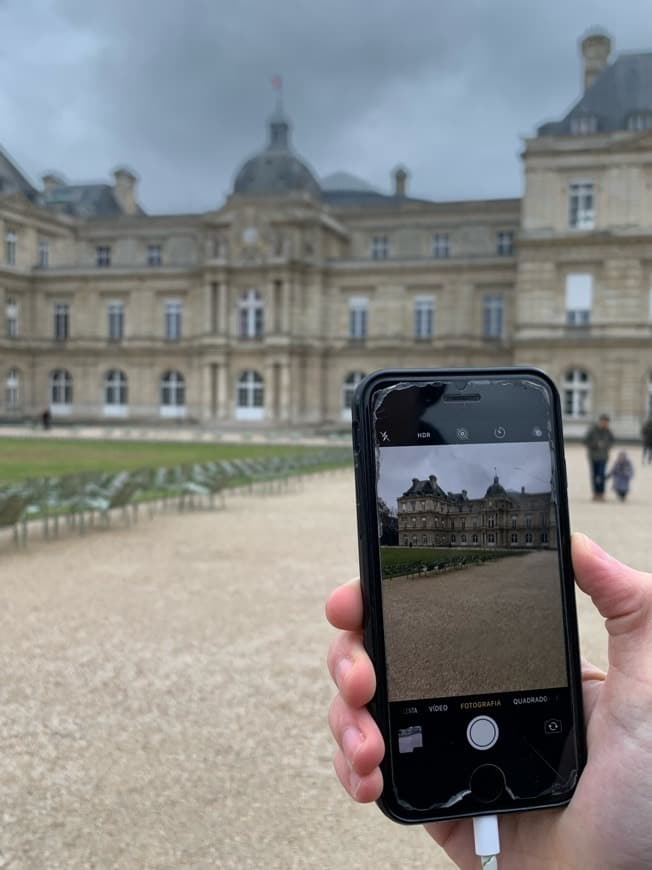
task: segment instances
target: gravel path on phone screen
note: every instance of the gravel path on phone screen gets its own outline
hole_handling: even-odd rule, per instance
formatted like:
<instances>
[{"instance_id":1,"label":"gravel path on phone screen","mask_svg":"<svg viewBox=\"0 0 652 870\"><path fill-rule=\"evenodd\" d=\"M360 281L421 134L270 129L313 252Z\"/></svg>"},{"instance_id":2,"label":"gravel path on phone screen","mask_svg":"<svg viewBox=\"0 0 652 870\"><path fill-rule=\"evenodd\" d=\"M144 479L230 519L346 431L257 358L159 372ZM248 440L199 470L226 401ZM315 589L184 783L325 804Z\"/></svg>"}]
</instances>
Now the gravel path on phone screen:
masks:
<instances>
[{"instance_id":1,"label":"gravel path on phone screen","mask_svg":"<svg viewBox=\"0 0 652 870\"><path fill-rule=\"evenodd\" d=\"M351 472L310 479L301 490L270 497L229 496L226 511L160 515L131 529L116 528L46 543L34 536L26 552L15 552L7 536L0 543L0 867L22 870L217 868L221 870L352 870L356 868L447 868L452 865L420 829L398 827L385 819L376 808L354 805L343 793L331 770L333 747L326 724L326 710L333 691L323 663L331 631L323 619L323 602L331 587L357 573L357 556ZM631 451L637 467L630 501L620 505L610 493L606 504L591 503L587 462L582 448L570 447L568 459L573 524L634 565L647 568L652 468L640 468L638 451ZM601 619L579 595L584 653L604 665L607 647Z\"/></svg>"}]
</instances>

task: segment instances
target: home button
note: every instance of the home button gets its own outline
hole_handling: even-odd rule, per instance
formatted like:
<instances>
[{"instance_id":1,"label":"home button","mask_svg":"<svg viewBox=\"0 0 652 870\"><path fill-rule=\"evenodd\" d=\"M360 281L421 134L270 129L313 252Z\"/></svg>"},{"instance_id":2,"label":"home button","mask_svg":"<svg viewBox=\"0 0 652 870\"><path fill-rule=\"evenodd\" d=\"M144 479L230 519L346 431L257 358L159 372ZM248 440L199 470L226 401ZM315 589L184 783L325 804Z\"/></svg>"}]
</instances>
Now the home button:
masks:
<instances>
[{"instance_id":1,"label":"home button","mask_svg":"<svg viewBox=\"0 0 652 870\"><path fill-rule=\"evenodd\" d=\"M499 799L505 789L505 777L503 771L495 765L490 764L486 764L478 767L471 775L469 787L474 798L483 803L492 803Z\"/></svg>"}]
</instances>

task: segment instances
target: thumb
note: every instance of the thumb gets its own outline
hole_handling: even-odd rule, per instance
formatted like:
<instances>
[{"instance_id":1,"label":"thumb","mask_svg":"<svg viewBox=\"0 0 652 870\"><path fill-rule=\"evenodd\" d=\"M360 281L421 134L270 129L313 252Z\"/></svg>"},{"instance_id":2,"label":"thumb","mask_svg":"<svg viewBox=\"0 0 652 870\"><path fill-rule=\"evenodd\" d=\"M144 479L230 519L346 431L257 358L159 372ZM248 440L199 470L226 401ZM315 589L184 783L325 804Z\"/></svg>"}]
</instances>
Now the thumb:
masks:
<instances>
[{"instance_id":1,"label":"thumb","mask_svg":"<svg viewBox=\"0 0 652 870\"><path fill-rule=\"evenodd\" d=\"M644 644L652 645L652 575L633 569L610 556L588 537L582 534L573 534L572 539L572 560L578 586L589 596L606 621L606 627L610 636L610 663L616 665L629 661L630 653L635 653L640 661L645 650Z\"/></svg>"}]
</instances>

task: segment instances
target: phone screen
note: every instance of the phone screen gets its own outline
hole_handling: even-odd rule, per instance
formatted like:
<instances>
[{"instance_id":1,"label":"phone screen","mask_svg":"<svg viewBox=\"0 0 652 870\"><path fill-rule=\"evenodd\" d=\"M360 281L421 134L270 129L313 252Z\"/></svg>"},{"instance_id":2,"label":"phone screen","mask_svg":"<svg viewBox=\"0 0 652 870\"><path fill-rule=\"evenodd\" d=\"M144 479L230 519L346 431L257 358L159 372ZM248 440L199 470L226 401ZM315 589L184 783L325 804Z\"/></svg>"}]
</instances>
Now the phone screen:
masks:
<instances>
[{"instance_id":1,"label":"phone screen","mask_svg":"<svg viewBox=\"0 0 652 870\"><path fill-rule=\"evenodd\" d=\"M563 461L555 446L552 396L547 384L534 378L450 379L440 382L395 384L378 390L373 397L373 429L381 596L392 790L395 803L408 813L450 808L459 813L489 810L493 804L515 809L570 794L579 773L569 675L569 661L559 529L560 468Z\"/></svg>"}]
</instances>

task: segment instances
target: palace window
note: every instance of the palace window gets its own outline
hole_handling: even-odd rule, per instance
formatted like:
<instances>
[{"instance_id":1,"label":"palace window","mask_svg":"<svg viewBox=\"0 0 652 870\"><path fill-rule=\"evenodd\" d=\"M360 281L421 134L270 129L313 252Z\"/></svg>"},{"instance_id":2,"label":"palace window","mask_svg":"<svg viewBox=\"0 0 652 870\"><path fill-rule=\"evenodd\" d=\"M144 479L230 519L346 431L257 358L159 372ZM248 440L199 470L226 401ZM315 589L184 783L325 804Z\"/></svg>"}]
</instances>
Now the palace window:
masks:
<instances>
[{"instance_id":1,"label":"palace window","mask_svg":"<svg viewBox=\"0 0 652 870\"><path fill-rule=\"evenodd\" d=\"M541 533L541 543L543 544L547 544L549 540L548 533L544 531L544 532Z\"/></svg>"},{"instance_id":2,"label":"palace window","mask_svg":"<svg viewBox=\"0 0 652 870\"><path fill-rule=\"evenodd\" d=\"M152 243L147 245L147 265L150 267L158 267L162 265L162 244Z\"/></svg>"},{"instance_id":3,"label":"palace window","mask_svg":"<svg viewBox=\"0 0 652 870\"><path fill-rule=\"evenodd\" d=\"M589 181L573 182L569 186L569 227L575 229L593 229L595 222L594 191L593 182Z\"/></svg>"},{"instance_id":4,"label":"palace window","mask_svg":"<svg viewBox=\"0 0 652 870\"><path fill-rule=\"evenodd\" d=\"M433 296L422 296L415 299L414 308L414 337L417 339L431 339L434 333L434 323L435 305Z\"/></svg>"},{"instance_id":5,"label":"palace window","mask_svg":"<svg viewBox=\"0 0 652 870\"><path fill-rule=\"evenodd\" d=\"M598 132L598 121L597 116L589 113L582 113L576 115L571 118L570 125L571 134L576 135L592 134Z\"/></svg>"},{"instance_id":6,"label":"palace window","mask_svg":"<svg viewBox=\"0 0 652 870\"><path fill-rule=\"evenodd\" d=\"M264 304L260 292L254 289L250 289L241 294L238 304L238 338L262 338L264 330Z\"/></svg>"},{"instance_id":7,"label":"palace window","mask_svg":"<svg viewBox=\"0 0 652 870\"><path fill-rule=\"evenodd\" d=\"M69 371L64 369L58 369L51 372L49 380L50 405L62 408L68 408L72 405L73 397L73 380Z\"/></svg>"},{"instance_id":8,"label":"palace window","mask_svg":"<svg viewBox=\"0 0 652 870\"><path fill-rule=\"evenodd\" d=\"M128 387L127 376L120 370L110 370L105 374L104 383L104 395L105 413L115 412L119 409L126 409L128 396Z\"/></svg>"},{"instance_id":9,"label":"palace window","mask_svg":"<svg viewBox=\"0 0 652 870\"><path fill-rule=\"evenodd\" d=\"M477 534L473 534L472 537L472 542L473 544L477 544L478 542L478 536Z\"/></svg>"},{"instance_id":10,"label":"palace window","mask_svg":"<svg viewBox=\"0 0 652 870\"><path fill-rule=\"evenodd\" d=\"M15 410L19 405L19 399L20 395L19 391L20 385L20 375L18 369L12 368L8 370L5 386L5 396L6 408L9 410Z\"/></svg>"},{"instance_id":11,"label":"palace window","mask_svg":"<svg viewBox=\"0 0 652 870\"><path fill-rule=\"evenodd\" d=\"M517 527L517 518L516 516L512 516L511 521L511 525L512 529L516 529Z\"/></svg>"},{"instance_id":12,"label":"palace window","mask_svg":"<svg viewBox=\"0 0 652 870\"><path fill-rule=\"evenodd\" d=\"M514 252L514 232L502 230L497 232L496 237L496 253L500 256L512 256Z\"/></svg>"},{"instance_id":13,"label":"palace window","mask_svg":"<svg viewBox=\"0 0 652 870\"><path fill-rule=\"evenodd\" d=\"M264 382L262 376L255 370L246 370L241 373L237 383L236 406L236 418L255 420L264 418Z\"/></svg>"},{"instance_id":14,"label":"palace window","mask_svg":"<svg viewBox=\"0 0 652 870\"><path fill-rule=\"evenodd\" d=\"M349 301L349 337L353 339L365 339L367 336L368 322L368 297L351 297Z\"/></svg>"},{"instance_id":15,"label":"palace window","mask_svg":"<svg viewBox=\"0 0 652 870\"><path fill-rule=\"evenodd\" d=\"M628 115L626 125L628 130L633 131L642 131L652 128L652 112L647 110L643 111L636 111L632 112Z\"/></svg>"},{"instance_id":16,"label":"palace window","mask_svg":"<svg viewBox=\"0 0 652 870\"><path fill-rule=\"evenodd\" d=\"M432 256L435 258L447 258L450 256L449 233L434 233L432 239Z\"/></svg>"},{"instance_id":17,"label":"palace window","mask_svg":"<svg viewBox=\"0 0 652 870\"><path fill-rule=\"evenodd\" d=\"M525 537L525 543L528 544L532 544L533 542L533 536L531 532L526 532Z\"/></svg>"},{"instance_id":18,"label":"palace window","mask_svg":"<svg viewBox=\"0 0 652 870\"><path fill-rule=\"evenodd\" d=\"M591 379L588 373L581 369L570 369L565 372L563 384L563 407L565 416L584 418L591 413L591 398L592 388Z\"/></svg>"},{"instance_id":19,"label":"palace window","mask_svg":"<svg viewBox=\"0 0 652 870\"><path fill-rule=\"evenodd\" d=\"M483 306L483 336L490 338L500 338L503 336L504 324L504 299L502 295L490 295L484 295Z\"/></svg>"},{"instance_id":20,"label":"palace window","mask_svg":"<svg viewBox=\"0 0 652 870\"><path fill-rule=\"evenodd\" d=\"M487 533L487 540L488 544L495 544L495 534L491 533Z\"/></svg>"},{"instance_id":21,"label":"palace window","mask_svg":"<svg viewBox=\"0 0 652 870\"><path fill-rule=\"evenodd\" d=\"M118 301L108 303L107 309L108 321L108 338L112 341L119 341L123 339L124 335L124 304Z\"/></svg>"},{"instance_id":22,"label":"palace window","mask_svg":"<svg viewBox=\"0 0 652 870\"><path fill-rule=\"evenodd\" d=\"M16 338L18 335L18 306L16 300L12 297L7 297L5 305L6 323L6 334L8 338Z\"/></svg>"},{"instance_id":23,"label":"palace window","mask_svg":"<svg viewBox=\"0 0 652 870\"><path fill-rule=\"evenodd\" d=\"M100 268L110 267L111 263L111 246L105 245L96 246L96 266Z\"/></svg>"},{"instance_id":24,"label":"palace window","mask_svg":"<svg viewBox=\"0 0 652 870\"><path fill-rule=\"evenodd\" d=\"M371 255L372 259L387 259L389 256L389 238L385 235L381 235L379 236L373 236L371 243Z\"/></svg>"},{"instance_id":25,"label":"palace window","mask_svg":"<svg viewBox=\"0 0 652 870\"><path fill-rule=\"evenodd\" d=\"M171 417L185 416L185 407L186 395L185 380L183 374L178 371L172 370L168 370L162 376L160 382L160 416Z\"/></svg>"},{"instance_id":26,"label":"palace window","mask_svg":"<svg viewBox=\"0 0 652 870\"><path fill-rule=\"evenodd\" d=\"M55 303L54 308L54 339L62 341L69 338L69 311L70 307L68 303Z\"/></svg>"},{"instance_id":27,"label":"palace window","mask_svg":"<svg viewBox=\"0 0 652 870\"><path fill-rule=\"evenodd\" d=\"M170 299L165 301L164 318L165 338L168 340L180 340L182 335L182 301Z\"/></svg>"},{"instance_id":28,"label":"palace window","mask_svg":"<svg viewBox=\"0 0 652 870\"><path fill-rule=\"evenodd\" d=\"M5 254L6 264L9 266L16 266L17 238L16 230L10 229L6 231L5 240Z\"/></svg>"},{"instance_id":29,"label":"palace window","mask_svg":"<svg viewBox=\"0 0 652 870\"><path fill-rule=\"evenodd\" d=\"M49 264L49 239L39 239L38 256L38 262L39 268L44 269L48 268Z\"/></svg>"},{"instance_id":30,"label":"palace window","mask_svg":"<svg viewBox=\"0 0 652 870\"><path fill-rule=\"evenodd\" d=\"M467 542L467 538L466 534L462 534L461 537L461 543L466 544Z\"/></svg>"},{"instance_id":31,"label":"palace window","mask_svg":"<svg viewBox=\"0 0 652 870\"><path fill-rule=\"evenodd\" d=\"M487 524L489 528L494 528L496 524L496 518L494 514L489 514L487 520Z\"/></svg>"},{"instance_id":32,"label":"palace window","mask_svg":"<svg viewBox=\"0 0 652 870\"><path fill-rule=\"evenodd\" d=\"M566 276L566 324L573 327L590 325L591 315L593 293L593 276L589 273L571 273Z\"/></svg>"},{"instance_id":33,"label":"palace window","mask_svg":"<svg viewBox=\"0 0 652 870\"><path fill-rule=\"evenodd\" d=\"M512 532L511 535L511 543L518 543L518 534L514 532Z\"/></svg>"},{"instance_id":34,"label":"palace window","mask_svg":"<svg viewBox=\"0 0 652 870\"><path fill-rule=\"evenodd\" d=\"M351 408L354 394L358 384L362 381L365 376L363 372L355 371L348 374L343 383L342 390L342 403L341 408L343 417L347 419L351 419ZM407 503L403 508L407 511Z\"/></svg>"}]
</instances>

